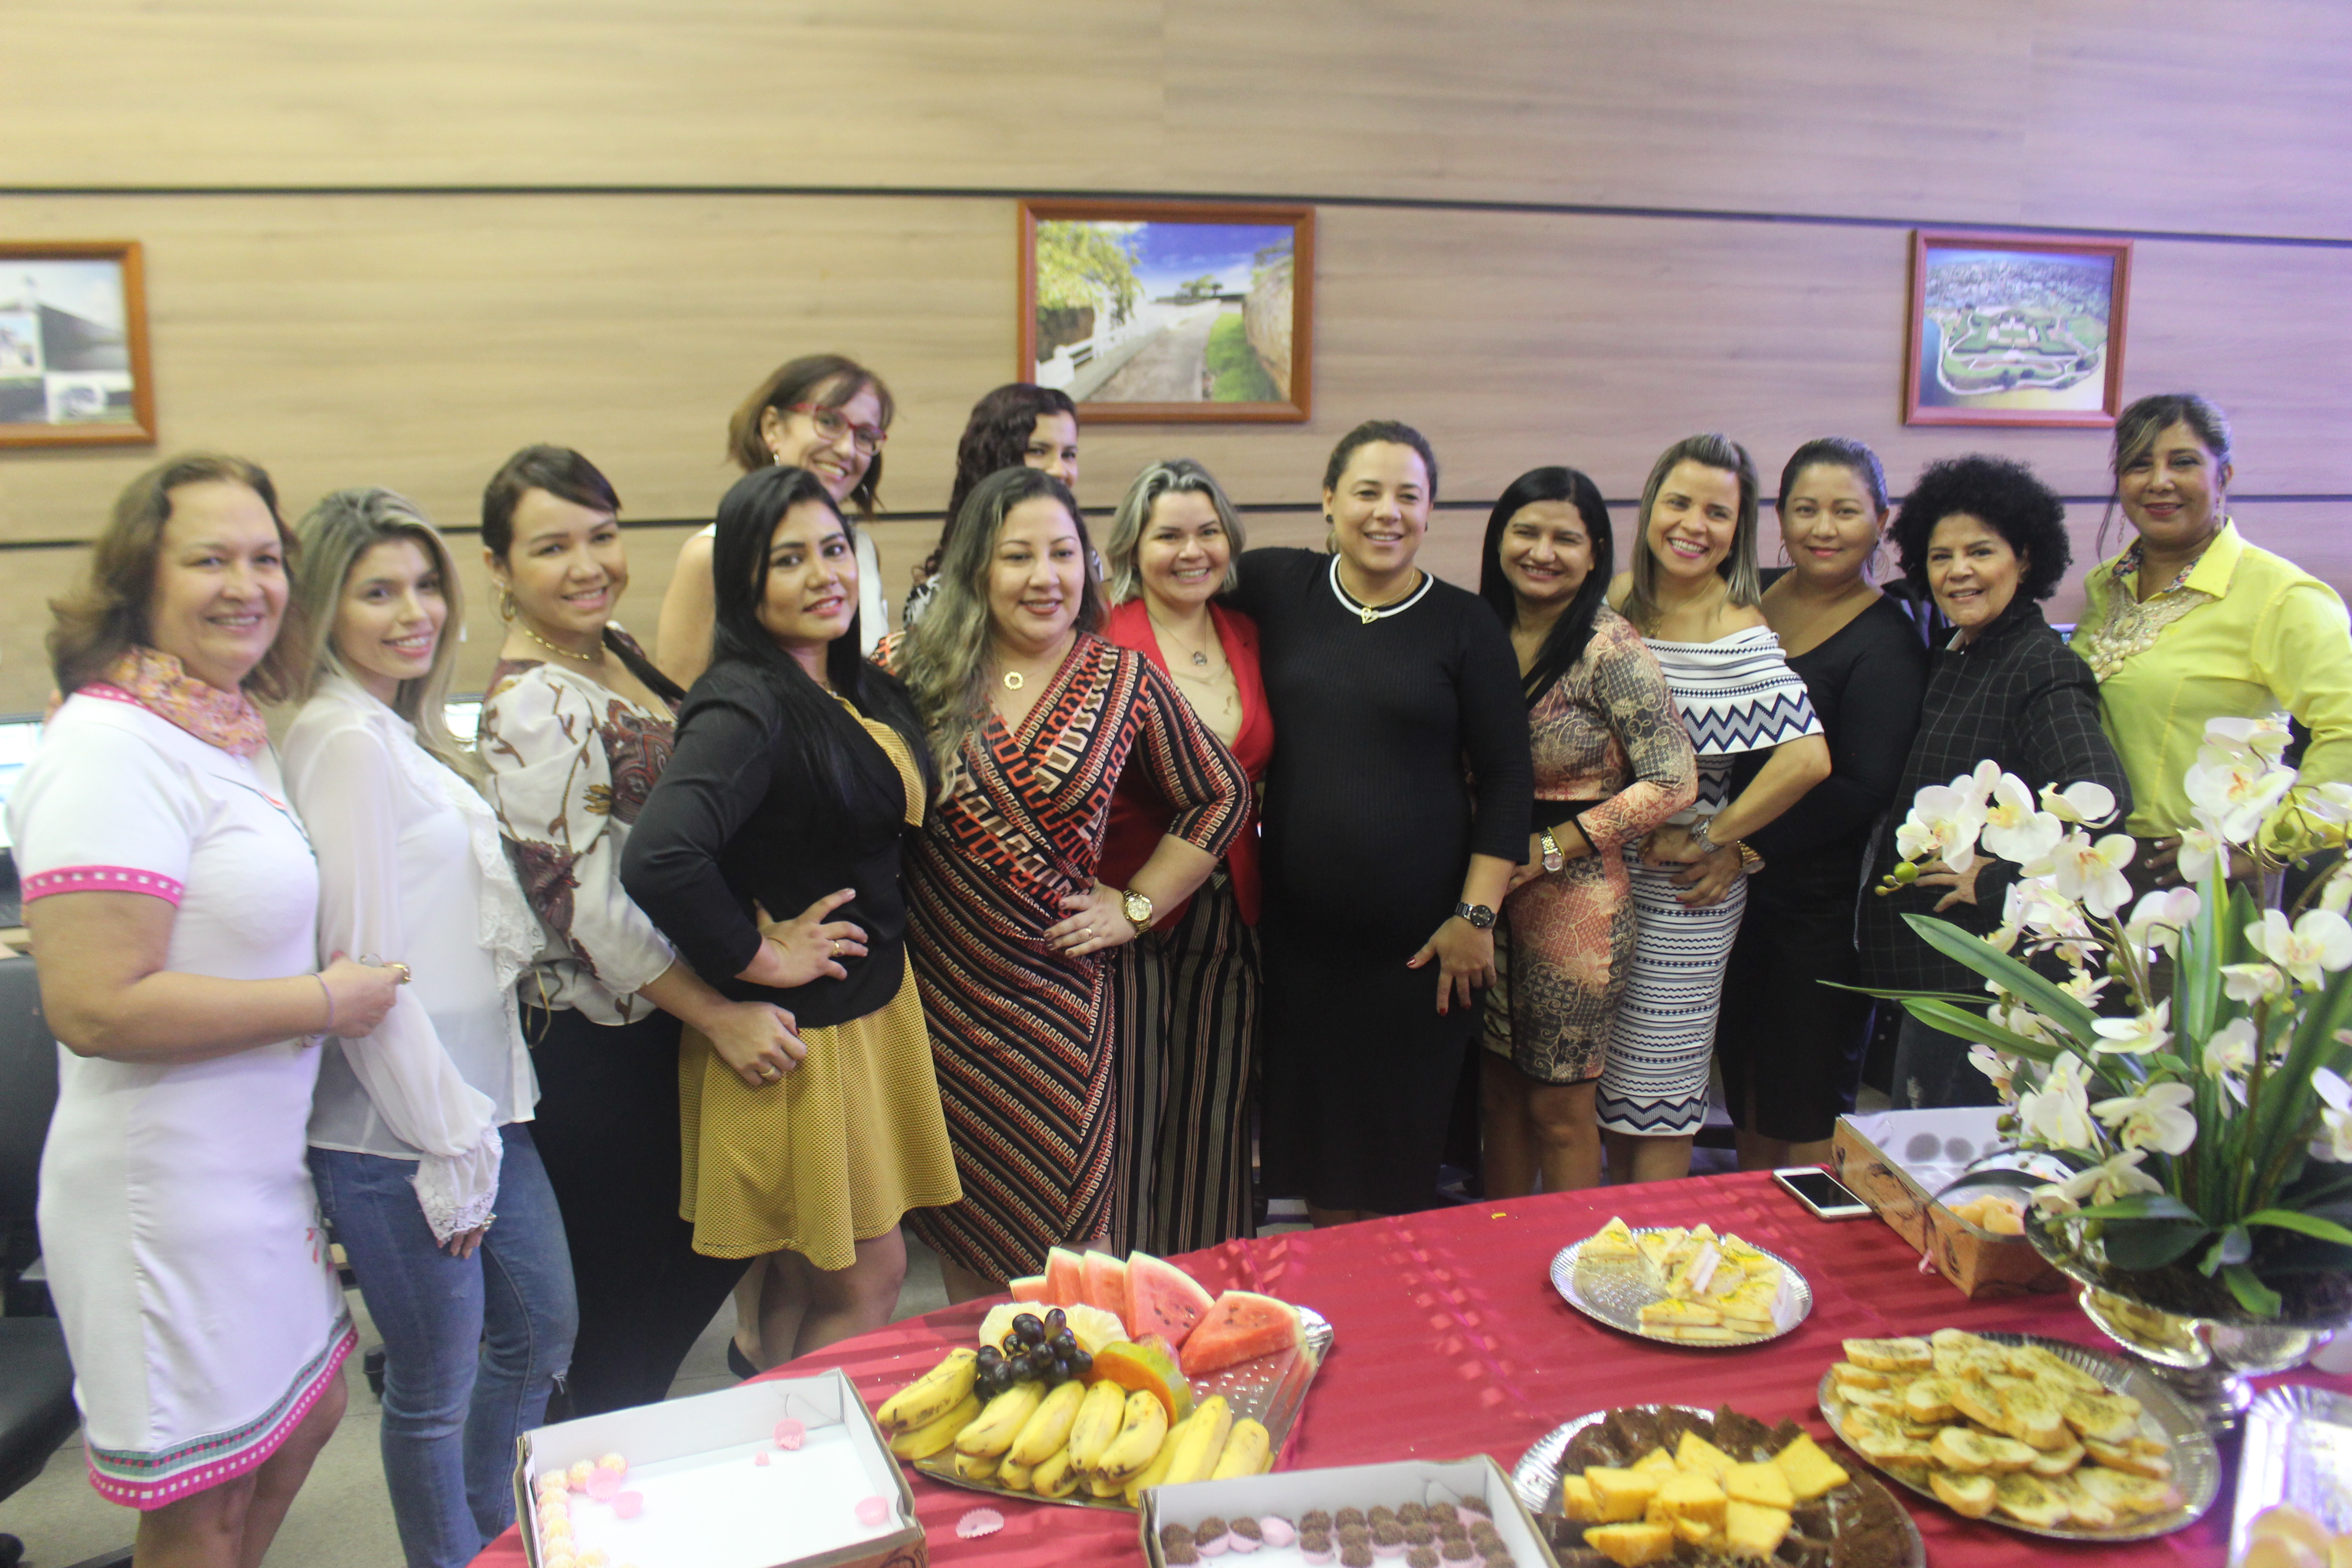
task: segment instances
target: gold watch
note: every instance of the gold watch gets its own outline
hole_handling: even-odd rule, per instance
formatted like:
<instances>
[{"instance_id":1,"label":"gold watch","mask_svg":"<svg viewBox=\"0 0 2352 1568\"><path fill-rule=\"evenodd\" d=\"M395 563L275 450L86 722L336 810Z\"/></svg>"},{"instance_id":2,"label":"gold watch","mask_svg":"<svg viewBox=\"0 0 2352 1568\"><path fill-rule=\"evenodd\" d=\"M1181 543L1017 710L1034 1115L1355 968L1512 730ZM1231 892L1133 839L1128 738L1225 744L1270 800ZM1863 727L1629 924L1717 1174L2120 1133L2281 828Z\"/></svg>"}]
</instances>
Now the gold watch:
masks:
<instances>
[{"instance_id":1,"label":"gold watch","mask_svg":"<svg viewBox=\"0 0 2352 1568\"><path fill-rule=\"evenodd\" d=\"M1154 905L1150 897L1129 888L1121 894L1122 912L1139 934L1150 929L1154 918Z\"/></svg>"},{"instance_id":2,"label":"gold watch","mask_svg":"<svg viewBox=\"0 0 2352 1568\"><path fill-rule=\"evenodd\" d=\"M1553 873L1561 869L1565 863L1564 854L1555 837L1551 827L1546 826L1539 830L1538 841L1541 852L1540 863L1545 873Z\"/></svg>"}]
</instances>

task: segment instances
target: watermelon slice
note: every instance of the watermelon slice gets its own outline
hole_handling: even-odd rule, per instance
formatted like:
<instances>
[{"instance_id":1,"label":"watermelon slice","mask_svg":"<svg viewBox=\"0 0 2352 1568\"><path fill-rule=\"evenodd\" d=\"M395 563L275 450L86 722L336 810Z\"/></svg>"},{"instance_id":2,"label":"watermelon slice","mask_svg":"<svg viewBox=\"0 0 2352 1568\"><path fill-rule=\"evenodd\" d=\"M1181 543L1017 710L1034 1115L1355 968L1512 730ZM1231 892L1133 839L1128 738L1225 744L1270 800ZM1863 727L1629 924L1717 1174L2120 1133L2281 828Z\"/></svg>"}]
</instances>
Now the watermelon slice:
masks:
<instances>
[{"instance_id":1,"label":"watermelon slice","mask_svg":"<svg viewBox=\"0 0 2352 1568\"><path fill-rule=\"evenodd\" d=\"M1129 1254L1126 1268L1127 1300L1125 1315L1129 1333L1138 1340L1156 1332L1179 1349L1213 1306L1213 1298L1183 1269L1138 1250Z\"/></svg>"},{"instance_id":2,"label":"watermelon slice","mask_svg":"<svg viewBox=\"0 0 2352 1568\"><path fill-rule=\"evenodd\" d=\"M1084 1264L1078 1253L1056 1247L1050 1249L1045 1277L1045 1292L1041 1300L1045 1303L1066 1307L1084 1303L1087 1299L1083 1291Z\"/></svg>"},{"instance_id":3,"label":"watermelon slice","mask_svg":"<svg viewBox=\"0 0 2352 1568\"><path fill-rule=\"evenodd\" d=\"M1045 1304L1046 1278L1043 1275L1012 1279L1009 1285L1011 1298L1017 1302Z\"/></svg>"},{"instance_id":4,"label":"watermelon slice","mask_svg":"<svg viewBox=\"0 0 2352 1568\"><path fill-rule=\"evenodd\" d=\"M1086 1304L1098 1308L1118 1317L1124 1322L1128 1310L1127 1265L1123 1260L1104 1253L1090 1250L1083 1256L1083 1299Z\"/></svg>"},{"instance_id":5,"label":"watermelon slice","mask_svg":"<svg viewBox=\"0 0 2352 1568\"><path fill-rule=\"evenodd\" d=\"M1200 1376L1261 1356L1304 1347L1303 1323L1296 1309L1279 1300L1252 1292L1227 1290L1216 1300L1206 1316L1193 1327L1181 1348L1181 1366L1188 1376Z\"/></svg>"}]
</instances>

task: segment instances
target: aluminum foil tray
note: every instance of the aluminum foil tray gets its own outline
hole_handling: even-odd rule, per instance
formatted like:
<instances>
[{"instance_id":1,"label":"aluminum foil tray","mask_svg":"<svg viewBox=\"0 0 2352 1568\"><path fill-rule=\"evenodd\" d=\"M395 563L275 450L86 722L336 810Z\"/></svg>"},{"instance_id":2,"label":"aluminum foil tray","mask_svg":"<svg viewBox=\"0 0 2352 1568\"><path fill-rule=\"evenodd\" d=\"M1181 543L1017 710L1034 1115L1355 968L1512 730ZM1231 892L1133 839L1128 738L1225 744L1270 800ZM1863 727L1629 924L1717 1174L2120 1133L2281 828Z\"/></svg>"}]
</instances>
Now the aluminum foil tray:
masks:
<instances>
[{"instance_id":1,"label":"aluminum foil tray","mask_svg":"<svg viewBox=\"0 0 2352 1568\"><path fill-rule=\"evenodd\" d=\"M1652 1342L1703 1351L1736 1349L1765 1343L1785 1335L1804 1321L1812 1310L1813 1295L1809 1280L1785 1258L1759 1247L1757 1250L1781 1266L1786 1282L1772 1331L1711 1343L1680 1340L1644 1330L1638 1316L1643 1307L1664 1299L1664 1293L1648 1284L1635 1263L1584 1263L1580 1255L1589 1237L1563 1248L1551 1262L1549 1277L1556 1290L1570 1305L1605 1325ZM1633 1230L1636 1237L1672 1227L1648 1226Z\"/></svg>"},{"instance_id":2,"label":"aluminum foil tray","mask_svg":"<svg viewBox=\"0 0 2352 1568\"><path fill-rule=\"evenodd\" d=\"M2275 1385L2256 1396L2244 1417L2230 1556L2234 1563L2245 1553L2252 1521L2264 1510L2277 1503L2292 1503L2337 1533L2352 1531L2352 1398L2311 1384Z\"/></svg>"}]
</instances>

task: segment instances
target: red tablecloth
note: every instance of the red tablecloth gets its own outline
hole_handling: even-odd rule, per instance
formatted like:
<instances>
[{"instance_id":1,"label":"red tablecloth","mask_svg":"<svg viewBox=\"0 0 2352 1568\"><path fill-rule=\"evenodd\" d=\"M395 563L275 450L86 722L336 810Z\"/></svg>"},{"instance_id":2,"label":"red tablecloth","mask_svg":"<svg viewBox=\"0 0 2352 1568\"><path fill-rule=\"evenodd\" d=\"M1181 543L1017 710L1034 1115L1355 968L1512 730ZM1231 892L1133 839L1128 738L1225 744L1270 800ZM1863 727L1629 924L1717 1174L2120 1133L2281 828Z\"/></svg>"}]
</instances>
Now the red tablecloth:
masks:
<instances>
[{"instance_id":1,"label":"red tablecloth","mask_svg":"<svg viewBox=\"0 0 2352 1568\"><path fill-rule=\"evenodd\" d=\"M1318 1310L1336 1336L1279 1466L1286 1469L1486 1452L1507 1472L1533 1441L1590 1410L1638 1403L1727 1404L1768 1421L1793 1415L1827 1442L1814 1392L1842 1338L1924 1333L1940 1326L2031 1332L2105 1346L2068 1294L1971 1302L1939 1278L1919 1273L1917 1254L1877 1221L1817 1222L1761 1174L1713 1177L1481 1205L1226 1245L1181 1259L1208 1289L1250 1288ZM1802 1269L1816 1293L1813 1314L1797 1331L1768 1345L1742 1352L1670 1348L1621 1335L1581 1316L1551 1289L1547 1268L1559 1247L1596 1228L1615 1212L1635 1226L1707 1223L1777 1251ZM986 1498L909 1473L933 1563L1026 1568L1034 1564L1141 1563L1134 1515ZM2226 1474L2221 1497L2201 1522L2164 1539L2131 1545L2072 1546L1970 1521L1895 1488L1919 1524L1935 1568L2061 1562L2118 1566L2223 1563L2233 1478ZM843 1366L873 1405L974 1334L986 1307L976 1302L909 1320L801 1360L792 1373ZM987 1503L1004 1514L1005 1529L976 1542L958 1539L954 1525L969 1509ZM525 1559L512 1530L478 1557L476 1568L519 1568ZM2352 1378L2292 1373L2352 1394Z\"/></svg>"}]
</instances>

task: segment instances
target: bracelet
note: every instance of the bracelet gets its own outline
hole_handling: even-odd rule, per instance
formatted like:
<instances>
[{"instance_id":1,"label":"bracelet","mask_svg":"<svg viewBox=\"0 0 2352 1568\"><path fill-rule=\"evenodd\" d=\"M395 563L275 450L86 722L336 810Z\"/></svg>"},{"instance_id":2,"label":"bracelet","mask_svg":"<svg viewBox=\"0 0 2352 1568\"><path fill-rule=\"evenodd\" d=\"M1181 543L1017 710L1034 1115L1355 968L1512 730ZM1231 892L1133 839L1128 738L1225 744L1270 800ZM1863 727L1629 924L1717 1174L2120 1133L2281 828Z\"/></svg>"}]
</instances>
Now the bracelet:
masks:
<instances>
[{"instance_id":1,"label":"bracelet","mask_svg":"<svg viewBox=\"0 0 2352 1568\"><path fill-rule=\"evenodd\" d=\"M1599 847L1591 831L1584 823L1580 813L1570 811L1568 819L1576 828L1585 842L1588 853L1600 854Z\"/></svg>"},{"instance_id":2,"label":"bracelet","mask_svg":"<svg viewBox=\"0 0 2352 1568\"><path fill-rule=\"evenodd\" d=\"M312 978L319 983L327 1004L327 1017L325 1026L320 1033L323 1036L333 1034L336 1010L333 996L321 973L314 972Z\"/></svg>"},{"instance_id":3,"label":"bracelet","mask_svg":"<svg viewBox=\"0 0 2352 1568\"><path fill-rule=\"evenodd\" d=\"M1743 840L1734 842L1741 860L1741 868L1744 875L1752 876L1765 868L1765 860Z\"/></svg>"}]
</instances>

